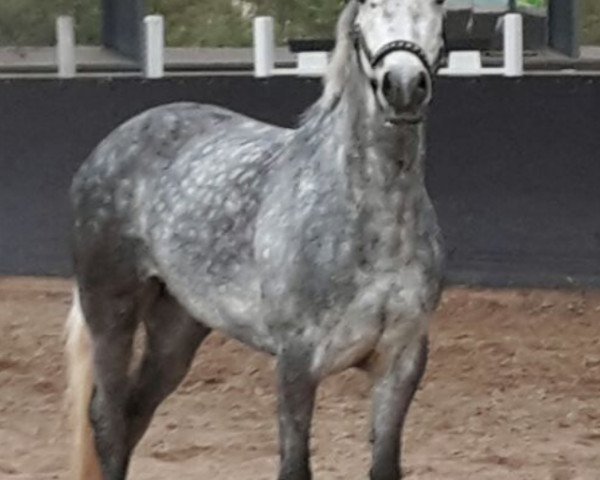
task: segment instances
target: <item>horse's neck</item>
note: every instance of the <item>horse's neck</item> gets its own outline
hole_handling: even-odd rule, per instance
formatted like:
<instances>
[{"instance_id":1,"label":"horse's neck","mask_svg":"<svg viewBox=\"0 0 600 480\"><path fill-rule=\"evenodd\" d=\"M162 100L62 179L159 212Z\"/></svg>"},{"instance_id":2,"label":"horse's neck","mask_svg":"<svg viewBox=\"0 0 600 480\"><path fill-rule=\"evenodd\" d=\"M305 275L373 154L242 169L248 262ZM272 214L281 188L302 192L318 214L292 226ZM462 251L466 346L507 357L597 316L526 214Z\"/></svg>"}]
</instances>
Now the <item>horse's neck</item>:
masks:
<instances>
[{"instance_id":1,"label":"horse's neck","mask_svg":"<svg viewBox=\"0 0 600 480\"><path fill-rule=\"evenodd\" d=\"M342 179L359 204L364 197L378 198L392 209L401 208L400 204L391 203L385 199L401 201L412 190L423 190L423 125L390 126L385 124L377 107L369 103L375 100L369 96L369 89L360 83L364 81L355 65L355 71L349 73L344 86L336 94L330 93L335 90L326 85L323 97L308 113L302 128L295 135L294 144L305 152L307 148L313 148L318 153L312 157L314 161L319 162L323 171L334 169L336 177Z\"/></svg>"},{"instance_id":2,"label":"horse's neck","mask_svg":"<svg viewBox=\"0 0 600 480\"><path fill-rule=\"evenodd\" d=\"M369 193L373 197L385 197L400 198L411 189L420 189L423 184L423 125L388 126L377 114L369 114L365 104L356 103L356 98L341 98L332 125L333 134L337 141L332 146L332 153L337 152L336 156L341 175L346 176L349 186L359 194Z\"/></svg>"},{"instance_id":3,"label":"horse's neck","mask_svg":"<svg viewBox=\"0 0 600 480\"><path fill-rule=\"evenodd\" d=\"M346 180L346 184L358 210L364 244L363 249L372 264L385 266L390 259L410 259L415 253L416 237L419 231L420 213L427 201L424 184L423 167L423 126L386 127L381 119L373 118L358 111L358 116L349 123L350 115L342 109L336 128L336 138L345 139L338 144L339 160L340 173Z\"/></svg>"}]
</instances>

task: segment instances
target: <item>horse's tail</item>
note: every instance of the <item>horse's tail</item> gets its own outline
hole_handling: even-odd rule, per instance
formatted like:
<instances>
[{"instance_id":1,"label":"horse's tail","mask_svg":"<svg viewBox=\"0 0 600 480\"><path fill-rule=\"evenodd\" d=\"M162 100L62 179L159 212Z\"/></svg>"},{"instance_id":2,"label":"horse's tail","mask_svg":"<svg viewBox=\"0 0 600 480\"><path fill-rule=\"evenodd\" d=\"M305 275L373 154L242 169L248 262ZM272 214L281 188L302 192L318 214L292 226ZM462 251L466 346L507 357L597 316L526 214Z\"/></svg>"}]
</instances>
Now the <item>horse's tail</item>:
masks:
<instances>
[{"instance_id":1,"label":"horse's tail","mask_svg":"<svg viewBox=\"0 0 600 480\"><path fill-rule=\"evenodd\" d=\"M75 288L71 310L67 319L67 341L66 348L68 367L68 400L73 432L73 444L71 448L71 480L102 480L100 464L95 445L93 431L89 416L89 408L91 400L93 387L93 364L91 339L80 304L78 289Z\"/></svg>"}]
</instances>

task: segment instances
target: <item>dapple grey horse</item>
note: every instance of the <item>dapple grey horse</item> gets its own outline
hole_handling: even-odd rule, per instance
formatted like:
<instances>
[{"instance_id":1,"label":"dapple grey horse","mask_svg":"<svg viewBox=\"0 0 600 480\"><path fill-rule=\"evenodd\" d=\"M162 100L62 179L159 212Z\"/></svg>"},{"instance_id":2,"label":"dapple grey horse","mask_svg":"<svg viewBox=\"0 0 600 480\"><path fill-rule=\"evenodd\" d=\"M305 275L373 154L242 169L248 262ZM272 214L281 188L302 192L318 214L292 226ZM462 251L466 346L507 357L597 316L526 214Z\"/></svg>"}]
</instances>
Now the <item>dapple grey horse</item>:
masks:
<instances>
[{"instance_id":1,"label":"dapple grey horse","mask_svg":"<svg viewBox=\"0 0 600 480\"><path fill-rule=\"evenodd\" d=\"M426 366L428 318L440 299L442 268L441 234L424 183L424 124L426 109L432 95L432 81L443 46L443 8L439 0L350 0L338 22L337 40L320 99L306 114L298 130L281 129L217 107L187 103L168 105L148 111L120 126L99 145L75 175L71 192L74 215L73 243L77 286L68 324L72 410L75 423L74 478L78 480L125 480L131 455L158 406L181 383L201 342L213 329L276 357L279 396L280 480L307 480L311 478L309 439L316 388L324 377L352 367L364 368L374 377L371 480L396 480L401 477L400 456L401 433L407 411ZM141 361L132 366L132 345L138 326L145 330L145 350Z\"/></svg>"}]
</instances>

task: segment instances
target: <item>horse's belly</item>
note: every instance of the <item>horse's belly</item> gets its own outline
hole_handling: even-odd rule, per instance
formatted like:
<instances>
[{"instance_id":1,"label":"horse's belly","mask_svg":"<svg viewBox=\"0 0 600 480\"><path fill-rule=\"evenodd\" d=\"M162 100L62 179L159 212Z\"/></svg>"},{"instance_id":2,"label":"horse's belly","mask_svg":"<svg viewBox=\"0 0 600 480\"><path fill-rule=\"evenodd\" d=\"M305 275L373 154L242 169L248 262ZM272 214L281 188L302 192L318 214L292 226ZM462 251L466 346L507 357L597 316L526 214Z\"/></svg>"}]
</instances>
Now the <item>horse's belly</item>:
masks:
<instances>
[{"instance_id":1,"label":"horse's belly","mask_svg":"<svg viewBox=\"0 0 600 480\"><path fill-rule=\"evenodd\" d=\"M249 274L241 274L241 280L237 283L231 282L225 285L217 286L201 284L196 284L176 275L167 276L163 279L166 283L169 290L178 300L188 313L192 317L211 329L222 333L260 351L271 354L277 354L277 344L266 321L269 315L261 298L259 282Z\"/></svg>"}]
</instances>

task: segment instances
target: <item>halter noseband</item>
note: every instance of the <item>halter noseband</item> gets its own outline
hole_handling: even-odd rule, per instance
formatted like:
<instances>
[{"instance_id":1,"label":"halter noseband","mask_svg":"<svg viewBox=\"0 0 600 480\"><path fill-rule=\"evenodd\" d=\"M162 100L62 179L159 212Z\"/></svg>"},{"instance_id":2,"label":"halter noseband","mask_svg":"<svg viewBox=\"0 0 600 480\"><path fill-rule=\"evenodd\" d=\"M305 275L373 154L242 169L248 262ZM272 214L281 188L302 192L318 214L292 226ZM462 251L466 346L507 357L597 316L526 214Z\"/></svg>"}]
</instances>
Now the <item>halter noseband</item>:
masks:
<instances>
[{"instance_id":1,"label":"halter noseband","mask_svg":"<svg viewBox=\"0 0 600 480\"><path fill-rule=\"evenodd\" d=\"M398 40L387 43L374 53L370 49L359 26L355 24L350 32L350 37L357 52L362 51L366 57L371 67L374 68L388 55L394 52L401 51L411 53L419 59L427 71L431 79L438 68L444 52L440 52L440 58L437 59L435 64L431 65L426 53L420 46L413 42L404 40Z\"/></svg>"}]
</instances>

